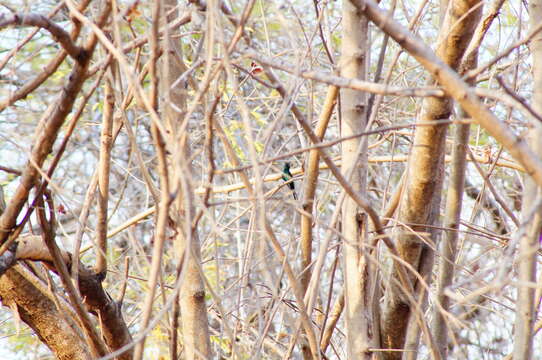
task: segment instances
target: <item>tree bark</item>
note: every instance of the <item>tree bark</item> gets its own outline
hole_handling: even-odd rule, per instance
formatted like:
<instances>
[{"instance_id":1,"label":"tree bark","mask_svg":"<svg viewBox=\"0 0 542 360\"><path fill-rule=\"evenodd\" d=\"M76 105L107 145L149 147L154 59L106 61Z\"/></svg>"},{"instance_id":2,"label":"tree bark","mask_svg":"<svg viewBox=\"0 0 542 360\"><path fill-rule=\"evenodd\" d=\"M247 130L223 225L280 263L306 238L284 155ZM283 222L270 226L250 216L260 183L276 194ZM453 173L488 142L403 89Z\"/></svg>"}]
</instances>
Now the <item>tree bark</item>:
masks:
<instances>
[{"instance_id":1,"label":"tree bark","mask_svg":"<svg viewBox=\"0 0 542 360\"><path fill-rule=\"evenodd\" d=\"M441 256L437 276L437 302L438 306L434 306L434 315L432 327L432 331L439 354L443 359L447 359L448 347L448 332L450 331L445 314L450 309L450 299L445 294L445 289L453 283L457 250L458 231L460 223L466 171L467 149L469 145L470 124L466 123L456 124L454 135L450 176L446 201L446 206L444 218L444 229L448 229L443 235L439 248ZM477 47L473 49L473 42L479 44L483 38L474 36L463 58L460 71L463 73L477 66ZM482 6L474 12L478 17L478 31L482 25L479 19L482 13ZM468 116L465 111L461 109L460 114L460 120Z\"/></svg>"},{"instance_id":2,"label":"tree bark","mask_svg":"<svg viewBox=\"0 0 542 360\"><path fill-rule=\"evenodd\" d=\"M369 288L371 275L368 270L367 224L367 217L352 198L346 197L342 205L343 263L345 282L345 316L347 336L347 354L349 359L369 359L371 355L368 349L374 345L375 333L372 322L373 316L370 303ZM340 67L340 73L342 77L364 80L366 79L368 56L367 42L368 36L368 20L360 14L350 1L343 1L342 34L342 39ZM342 159L341 172L349 182L355 192L365 197L367 170L367 142L358 137L343 142L341 148ZM347 137L365 130L367 120L367 98L365 93L343 88L340 92L341 100L341 137Z\"/></svg>"},{"instance_id":3,"label":"tree bark","mask_svg":"<svg viewBox=\"0 0 542 360\"><path fill-rule=\"evenodd\" d=\"M47 289L47 285L43 283L31 273L22 267L18 265L6 272L0 279L0 297L2 304L16 310L21 320L31 327L34 332L44 344L51 349L57 359L74 360L92 360L92 355L87 344L84 340L84 336L75 320L75 314L69 310L69 306L61 299L57 300L66 307L59 309L51 297L45 296L43 290ZM28 277L34 278L32 282L28 280ZM41 283L42 289L36 286Z\"/></svg>"},{"instance_id":4,"label":"tree bark","mask_svg":"<svg viewBox=\"0 0 542 360\"><path fill-rule=\"evenodd\" d=\"M408 225L412 230L401 230L397 238L397 247L402 258L415 269L420 270L422 250L427 246L420 239L419 233L428 233L431 239L435 242L437 233L431 225L436 225L439 217L447 125L437 123L449 118L452 111L452 101L448 98L428 98L424 100L418 120L412 149L407 167L407 176L404 193L400 206L398 218L399 223ZM457 0L450 3L438 40L437 55L447 64L454 69L458 68L464 52L467 47L478 20L476 11L470 12L473 7L477 5L478 0L472 1ZM412 310L412 305L401 287L397 282L399 263L394 263L386 291L382 322L382 340L384 348L403 349L406 334ZM401 359L401 352L385 352L383 356L387 359ZM417 283L412 273L410 279L413 285ZM430 271L426 275L426 281L430 282Z\"/></svg>"},{"instance_id":5,"label":"tree bark","mask_svg":"<svg viewBox=\"0 0 542 360\"><path fill-rule=\"evenodd\" d=\"M301 218L301 232L302 267L301 284L304 292L306 293L312 273L309 267L312 262L312 249L313 235L312 231L314 218L309 214L313 214L314 203L314 199L316 192L320 157L317 150L310 150L308 158L308 164L303 187L304 191L304 199L303 208L307 214L304 214ZM335 105L339 90L334 86L330 86L327 92L326 99L315 130L315 134L322 140L324 136Z\"/></svg>"},{"instance_id":6,"label":"tree bark","mask_svg":"<svg viewBox=\"0 0 542 360\"><path fill-rule=\"evenodd\" d=\"M184 119L186 112L186 91L184 85L171 86L186 70L182 57L182 48L180 42L170 34L166 34L163 47L164 51L163 60L161 66L161 93L164 103L162 107L166 122L165 126L169 133L172 147L176 151L170 155L170 195L173 190L179 190L178 194L173 203L173 218L177 234L175 240L176 253L182 266L181 274L183 278L179 296L179 303L183 345L186 359L208 359L212 357L206 306L205 299L205 287L201 271L201 259L199 238L197 228L192 224L196 216L194 197L194 188L188 179L192 179L192 166L189 161L191 152L189 146L188 132L182 129L182 123L178 119ZM164 5L164 11L167 15L177 4L177 0L165 0ZM174 11L169 17L178 16L178 12ZM207 8L207 15L212 5L210 1ZM205 46L215 46L206 42Z\"/></svg>"},{"instance_id":7,"label":"tree bark","mask_svg":"<svg viewBox=\"0 0 542 360\"><path fill-rule=\"evenodd\" d=\"M533 328L535 317L535 292L537 264L537 253L542 225L542 210L538 204L542 199L541 187L536 184L530 177L526 177L522 205L522 214L523 220L519 230L521 235L519 244L518 265L518 297L516 305L513 360L528 360L533 358ZM538 33L531 41L530 46L533 64L532 68L533 76L533 95L532 106L537 113L542 113L542 34ZM535 153L542 157L542 124L538 122L533 122L529 131L528 140ZM542 0L530 0L529 5L530 27L534 28L539 25L542 14Z\"/></svg>"},{"instance_id":8,"label":"tree bark","mask_svg":"<svg viewBox=\"0 0 542 360\"><path fill-rule=\"evenodd\" d=\"M64 348L65 342L61 341L61 345L57 345L57 337L72 342L78 340L81 344L71 344L74 351L82 346L87 354L89 347L76 320L77 316L71 305L66 302L62 296L55 296L44 282L33 273L20 266L15 266L0 278L0 296L3 300L3 304L12 307L16 306L19 313L26 314L20 318L35 330L38 337L60 358L72 350ZM81 295L87 311L97 316L105 342L110 349L115 350L120 348L132 341L128 328L123 319L119 305L103 288L100 279L93 271L80 265L78 278ZM18 240L17 261L39 261L45 264L48 269L58 272L54 265L53 257L41 236L31 235L22 235ZM61 249L60 254L61 260L65 262L68 269L71 269L73 255ZM130 349L118 357L118 359L131 359L132 353Z\"/></svg>"},{"instance_id":9,"label":"tree bark","mask_svg":"<svg viewBox=\"0 0 542 360\"><path fill-rule=\"evenodd\" d=\"M448 341L448 327L444 312L448 311L450 304L450 300L445 294L445 289L453 282L455 262L457 250L458 231L459 227L465 181L466 159L466 148L468 144L470 124L458 124L455 130L454 143L452 154L452 165L446 201L446 206L444 222L444 228L448 229L443 235L440 246L440 254L441 258L439 264L437 283L437 299L439 306L434 306L434 316L432 332L440 354L443 359L447 357Z\"/></svg>"}]
</instances>

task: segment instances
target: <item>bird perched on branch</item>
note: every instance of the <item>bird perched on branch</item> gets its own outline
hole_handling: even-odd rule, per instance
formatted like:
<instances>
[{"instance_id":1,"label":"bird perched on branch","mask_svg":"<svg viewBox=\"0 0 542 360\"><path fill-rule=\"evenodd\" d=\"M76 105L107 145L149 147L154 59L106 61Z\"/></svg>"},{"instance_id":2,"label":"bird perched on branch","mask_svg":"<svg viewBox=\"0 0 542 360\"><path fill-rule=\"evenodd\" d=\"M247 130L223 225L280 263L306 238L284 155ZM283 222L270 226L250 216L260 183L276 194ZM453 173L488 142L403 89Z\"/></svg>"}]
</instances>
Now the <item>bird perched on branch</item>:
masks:
<instances>
[{"instance_id":1,"label":"bird perched on branch","mask_svg":"<svg viewBox=\"0 0 542 360\"><path fill-rule=\"evenodd\" d=\"M293 181L292 182L293 176L290 170L290 163L286 162L284 165L283 169L282 178L285 182L288 182L288 186L292 191L293 196L294 200L297 200L297 195L295 191L295 185Z\"/></svg>"}]
</instances>

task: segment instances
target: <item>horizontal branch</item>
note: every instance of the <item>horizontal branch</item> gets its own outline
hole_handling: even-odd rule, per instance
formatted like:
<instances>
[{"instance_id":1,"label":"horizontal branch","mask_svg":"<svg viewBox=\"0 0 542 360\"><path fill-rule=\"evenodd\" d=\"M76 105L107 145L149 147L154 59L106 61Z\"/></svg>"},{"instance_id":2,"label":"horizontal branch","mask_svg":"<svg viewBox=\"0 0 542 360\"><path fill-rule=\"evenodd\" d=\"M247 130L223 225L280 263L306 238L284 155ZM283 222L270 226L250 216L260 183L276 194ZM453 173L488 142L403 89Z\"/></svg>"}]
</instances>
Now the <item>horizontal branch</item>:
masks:
<instances>
[{"instance_id":1,"label":"horizontal branch","mask_svg":"<svg viewBox=\"0 0 542 360\"><path fill-rule=\"evenodd\" d=\"M308 70L292 67L281 61L272 59L250 50L242 55L262 64L291 74L306 79L316 81L341 88L345 88L367 92L380 95L394 96L431 97L445 97L447 93L440 87L432 87L410 88L399 87L359 80L352 78L346 78L321 71ZM479 88L474 88L473 90L477 96L493 99L518 110L530 118L540 121L540 115L538 114L515 94L508 91L505 93L493 89Z\"/></svg>"},{"instance_id":2,"label":"horizontal branch","mask_svg":"<svg viewBox=\"0 0 542 360\"><path fill-rule=\"evenodd\" d=\"M135 215L127 220L122 224L113 229L107 234L108 238L112 237L116 235L129 227L138 223L155 213L155 207L153 206ZM382 156L373 156L368 158L369 163L400 162L405 162L409 159L407 155L386 155ZM244 189L246 185L242 182L223 186L212 187L211 192L215 194L221 193L225 194ZM524 169L516 162L504 159L500 159L495 162L495 166L507 168L524 172ZM479 156L475 154L473 159L469 159L469 161L475 161L482 164L494 164L494 159L487 155ZM275 173L262 178L263 182L272 182L282 180L283 173ZM299 167L297 168L292 168L291 172L293 176L297 176L305 174L303 168ZM201 186L195 189L195 193L199 195L205 194L206 188ZM327 164L321 163L318 169L323 170L329 169ZM445 155L445 162L451 162L451 155ZM340 167L340 158L335 159ZM250 179L250 183L254 184L254 179Z\"/></svg>"},{"instance_id":3,"label":"horizontal branch","mask_svg":"<svg viewBox=\"0 0 542 360\"><path fill-rule=\"evenodd\" d=\"M16 260L23 260L40 261L52 264L53 262L53 258L46 245L42 237L37 235L25 234L18 237L18 245L16 251ZM71 255L66 251L61 249L60 253L63 260L66 264L71 264Z\"/></svg>"},{"instance_id":4,"label":"horizontal branch","mask_svg":"<svg viewBox=\"0 0 542 360\"><path fill-rule=\"evenodd\" d=\"M283 62L279 60L274 60L259 54L252 50L243 53L244 56L264 65L298 76L302 78L317 81L342 88L346 88L356 90L382 95L406 96L429 97L427 96L442 97L445 95L444 91L434 87L420 88L406 88L390 86L352 78L347 78L317 71L313 71L296 68L287 65Z\"/></svg>"},{"instance_id":5,"label":"horizontal branch","mask_svg":"<svg viewBox=\"0 0 542 360\"><path fill-rule=\"evenodd\" d=\"M84 49L76 45L72 40L68 32L45 16L37 14L21 14L15 13L13 14L0 14L0 29L3 28L14 25L25 26L35 26L49 31L53 37L74 60L80 62L84 56Z\"/></svg>"},{"instance_id":6,"label":"horizontal branch","mask_svg":"<svg viewBox=\"0 0 542 360\"><path fill-rule=\"evenodd\" d=\"M406 162L408 159L408 155L385 155L381 156L370 156L368 159L368 163L402 162ZM245 188L244 183L239 183L223 186L213 187L211 190L212 193L228 193ZM495 162L495 166L507 168L524 172L524 168L516 162L504 159L500 159ZM473 159L468 161L475 161L481 164L493 164L494 160L489 155L477 156L475 155ZM262 179L265 182L277 181L282 179L282 173L276 173L267 176ZM300 166L299 168L291 168L292 175L302 175L304 172ZM195 192L200 195L204 193L204 187L198 187ZM321 163L318 168L321 170L325 170L329 168L325 163ZM451 162L451 156L449 155L445 155L445 162ZM334 160L338 162L338 166L340 166L340 157ZM254 179L250 179L251 183L254 183Z\"/></svg>"}]
</instances>

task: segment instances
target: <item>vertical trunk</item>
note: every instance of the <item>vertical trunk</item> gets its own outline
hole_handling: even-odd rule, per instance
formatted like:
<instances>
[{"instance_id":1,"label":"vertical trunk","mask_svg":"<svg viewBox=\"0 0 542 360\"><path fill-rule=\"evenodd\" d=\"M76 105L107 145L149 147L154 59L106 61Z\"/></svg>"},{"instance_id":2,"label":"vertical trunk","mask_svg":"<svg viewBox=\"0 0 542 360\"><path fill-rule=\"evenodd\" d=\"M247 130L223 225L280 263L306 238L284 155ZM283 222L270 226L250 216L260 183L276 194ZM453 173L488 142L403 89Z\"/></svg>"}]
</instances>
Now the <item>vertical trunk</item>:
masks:
<instances>
[{"instance_id":1,"label":"vertical trunk","mask_svg":"<svg viewBox=\"0 0 542 360\"><path fill-rule=\"evenodd\" d=\"M470 132L470 124L456 124L454 136L454 144L452 150L452 158L444 221L444 228L449 230L445 232L439 248L441 257L437 278L437 304L434 308L434 314L432 331L439 354L443 358L447 358L448 348L448 322L444 316L450 307L450 300L445 294L445 290L453 282L457 249L458 232L461 214L463 193L465 189L466 158ZM477 30L463 57L460 70L462 74L477 66L478 48L486 32L481 30L488 27L488 23L478 20ZM461 110L460 119L468 116L465 111ZM481 7L477 11L479 17L483 11ZM490 24L493 18L489 16L489 23Z\"/></svg>"},{"instance_id":2,"label":"vertical trunk","mask_svg":"<svg viewBox=\"0 0 542 360\"><path fill-rule=\"evenodd\" d=\"M455 130L454 141L454 146L452 152L452 167L450 175L450 181L446 201L446 206L444 224L444 228L449 230L444 233L440 249L441 261L440 259L437 283L437 299L441 308L435 306L432 332L439 352L444 360L446 358L448 341L448 322L445 318L443 312L449 309L450 302L448 297L444 294L444 290L453 282L454 270L457 248L458 231L462 205L466 165L466 147L468 144L470 124L458 124Z\"/></svg>"},{"instance_id":3,"label":"vertical trunk","mask_svg":"<svg viewBox=\"0 0 542 360\"><path fill-rule=\"evenodd\" d=\"M174 211L173 218L176 225L176 235L175 243L177 255L182 257L182 284L179 296L179 303L184 354L185 359L207 359L212 358L208 324L204 282L200 271L201 263L199 239L197 229L193 224L195 217L194 190L187 179L191 178L192 170L190 160L190 150L188 146L188 131L181 132L179 119L182 120L186 111L186 103L185 88L183 84L172 87L173 83L181 76L186 69L182 58L182 49L179 39L166 34L163 47L164 51L163 56L161 82L161 94L165 100L162 111L165 116L166 124L175 153L171 157L170 182L171 190L176 189L180 190L173 204ZM177 4L177 0L165 0L164 5L164 13L168 14ZM169 21L178 14L176 10L168 16Z\"/></svg>"},{"instance_id":4,"label":"vertical trunk","mask_svg":"<svg viewBox=\"0 0 542 360\"><path fill-rule=\"evenodd\" d=\"M514 360L528 360L533 358L533 336L534 310L536 275L536 259L542 225L542 212L534 207L541 198L541 191L531 178L526 178L523 199L523 208L522 235L520 239L518 259L518 274L519 280L514 339ZM542 110L542 34L538 33L531 41L530 46L533 62L533 107L539 114ZM534 122L529 133L529 141L533 149L538 155L542 157L542 125L538 122ZM542 0L531 0L529 4L530 28L538 27L542 14Z\"/></svg>"},{"instance_id":5,"label":"vertical trunk","mask_svg":"<svg viewBox=\"0 0 542 360\"><path fill-rule=\"evenodd\" d=\"M312 274L311 266L312 260L312 239L313 241L312 227L313 217L309 214L313 214L314 200L319 172L319 164L320 158L317 150L310 150L308 158L308 165L304 185L304 197L303 208L306 213L301 218L301 238L300 242L302 251L301 268L303 272L301 276L300 282L304 295L307 292ZM315 130L316 135L322 140L332 114L339 91L337 87L332 86L328 88L327 96ZM311 353L308 346L303 346L303 352L304 358L311 358Z\"/></svg>"},{"instance_id":6,"label":"vertical trunk","mask_svg":"<svg viewBox=\"0 0 542 360\"><path fill-rule=\"evenodd\" d=\"M448 99L429 98L424 100L421 112L418 119L418 125L424 125L416 128L414 142L408 164L404 195L401 201L399 213L399 223L407 224L412 230L404 229L398 236L397 246L401 257L415 269L421 270L422 252L426 248L425 256L432 256L416 232L428 233L432 241L436 240L436 233L431 226L437 223L439 214L443 172L443 162L447 124L433 124L448 119L452 110L452 102ZM450 2L438 40L437 54L450 66L457 69L478 20L477 11L470 12L479 0L456 0ZM403 349L406 334L412 310L410 301L395 279L398 279L398 264L394 263L386 291L382 323L382 339L384 348ZM401 359L401 352L384 352L386 359ZM425 261L425 275L428 282L430 279L431 265ZM414 276L410 276L410 281L416 285Z\"/></svg>"},{"instance_id":7,"label":"vertical trunk","mask_svg":"<svg viewBox=\"0 0 542 360\"><path fill-rule=\"evenodd\" d=\"M367 289L368 281L367 263L364 258L365 250L363 246L366 239L366 218L353 199L347 197L344 201L342 207L342 231L344 239L344 261L343 265L345 280L345 300L346 308L345 315L347 334L347 351L349 359L367 359L371 356L368 350L372 344L374 331L371 327L371 314ZM366 18L361 15L349 1L343 1L342 33L343 31L341 54L340 71L343 77L366 80L368 23ZM367 159L367 141L360 150L361 138L355 138L342 143L342 167L341 171L349 181L353 189L363 195L366 187ZM341 137L345 137L364 131L366 124L366 94L358 91L341 89ZM361 155L357 152L361 150Z\"/></svg>"},{"instance_id":8,"label":"vertical trunk","mask_svg":"<svg viewBox=\"0 0 542 360\"><path fill-rule=\"evenodd\" d=\"M97 226L96 232L97 234L97 249L95 271L101 274L105 277L107 273L107 235L108 213L109 187L109 183L112 141L112 131L113 119L114 99L111 79L106 79L105 84L104 95L105 101L104 101L100 152L98 186L98 203Z\"/></svg>"},{"instance_id":9,"label":"vertical trunk","mask_svg":"<svg viewBox=\"0 0 542 360\"><path fill-rule=\"evenodd\" d=\"M304 192L304 198L303 209L308 213L301 217L301 237L302 259L302 270L304 271L301 277L301 284L304 292L306 293L312 273L309 267L312 262L312 242L313 236L312 231L313 221L313 217L308 215L313 213L314 203L314 199L316 192L317 180L319 173L319 165L320 157L318 151L314 149L309 152L308 165L303 186ZM324 136L335 105L338 94L338 88L334 86L330 86L327 92L326 99L315 130L315 134L322 140Z\"/></svg>"}]
</instances>

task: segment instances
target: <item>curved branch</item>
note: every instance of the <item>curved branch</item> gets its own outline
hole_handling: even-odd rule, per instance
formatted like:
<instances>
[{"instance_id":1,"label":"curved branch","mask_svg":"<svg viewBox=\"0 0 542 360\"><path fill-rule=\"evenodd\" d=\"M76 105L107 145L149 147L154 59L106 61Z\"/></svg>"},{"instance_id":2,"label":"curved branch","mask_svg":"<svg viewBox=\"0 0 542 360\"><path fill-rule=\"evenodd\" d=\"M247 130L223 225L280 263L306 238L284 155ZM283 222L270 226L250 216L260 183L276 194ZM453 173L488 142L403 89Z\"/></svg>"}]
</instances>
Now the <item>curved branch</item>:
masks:
<instances>
[{"instance_id":1,"label":"curved branch","mask_svg":"<svg viewBox=\"0 0 542 360\"><path fill-rule=\"evenodd\" d=\"M24 266L15 266L0 278L0 296L3 305L15 310L23 322L32 328L41 341L49 347L55 354L58 359L89 360L92 356L89 348L83 339L83 335L74 317L74 313L62 297L55 296L45 283L39 279Z\"/></svg>"},{"instance_id":2,"label":"curved branch","mask_svg":"<svg viewBox=\"0 0 542 360\"><path fill-rule=\"evenodd\" d=\"M75 64L61 93L57 99L47 110L43 115L36 130L34 145L29 159L22 174L19 184L10 203L0 217L0 242L2 246L0 254L14 241L20 233L21 229L15 231L17 218L29 196L31 190L40 176L40 169L46 158L51 152L59 131L66 118L70 113L86 78L89 62L97 42L96 36L92 33L88 38L83 50L81 59ZM109 6L107 4L97 20L98 26L103 26L109 16Z\"/></svg>"},{"instance_id":3,"label":"curved branch","mask_svg":"<svg viewBox=\"0 0 542 360\"><path fill-rule=\"evenodd\" d=\"M84 60L84 49L76 45L71 38L68 32L45 16L38 14L23 14L15 13L13 14L0 14L0 29L13 25L26 26L33 26L41 28L50 32L53 37L75 61L80 62Z\"/></svg>"},{"instance_id":4,"label":"curved branch","mask_svg":"<svg viewBox=\"0 0 542 360\"><path fill-rule=\"evenodd\" d=\"M55 72L67 56L67 51L60 51L43 69L41 72L32 79L28 81L21 87L9 95L7 98L0 101L0 112L9 106L22 99L26 98L27 95L36 89L48 79L51 74ZM70 36L75 41L79 35L81 28L81 23L77 21L74 21ZM79 3L79 10L82 11L87 7L91 0L84 0ZM6 59L3 61L7 61L7 57Z\"/></svg>"},{"instance_id":5,"label":"curved branch","mask_svg":"<svg viewBox=\"0 0 542 360\"><path fill-rule=\"evenodd\" d=\"M80 264L79 271L78 285L81 292L81 297L89 312L97 316L100 322L106 344L112 349L118 349L132 341L130 333L121 313L119 304L113 300L103 287L99 277L95 275L93 271ZM18 239L18 246L16 252L16 260L41 261L50 269L56 273L60 270L56 267L54 257L42 236L27 234L23 234ZM73 257L71 253L54 245L57 251L57 263L64 263L66 271L70 270ZM122 359L131 359L131 350L119 357ZM0 282L0 296L2 293L2 282Z\"/></svg>"}]
</instances>

